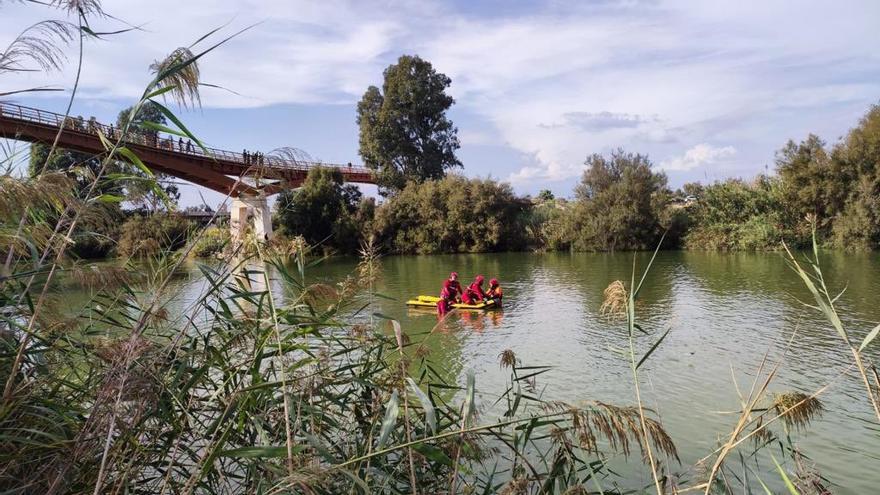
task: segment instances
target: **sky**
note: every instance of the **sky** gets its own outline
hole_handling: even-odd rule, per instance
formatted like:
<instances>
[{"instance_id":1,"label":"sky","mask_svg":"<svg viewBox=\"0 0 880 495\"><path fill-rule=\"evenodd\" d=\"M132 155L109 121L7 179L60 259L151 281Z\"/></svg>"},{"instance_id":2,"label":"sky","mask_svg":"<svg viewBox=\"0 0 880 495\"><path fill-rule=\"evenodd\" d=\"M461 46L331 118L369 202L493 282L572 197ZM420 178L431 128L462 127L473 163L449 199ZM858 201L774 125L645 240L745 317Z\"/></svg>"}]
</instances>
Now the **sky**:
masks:
<instances>
[{"instance_id":1,"label":"sky","mask_svg":"<svg viewBox=\"0 0 880 495\"><path fill-rule=\"evenodd\" d=\"M125 27L122 20L141 29L85 44L81 79L73 113L113 122L118 111L134 102L150 78L149 63L223 25L215 40L252 26L201 60L202 81L224 88L203 88L201 109L179 111L186 125L211 147L268 151L285 146L300 148L319 161L359 164L356 104L369 85L381 86L383 69L405 53L419 55L453 80L449 92L457 101L449 113L459 132L464 175L505 180L521 195L549 189L559 196L571 196L589 154L607 154L618 148L647 154L675 188L688 181L710 182L730 177L748 178L774 169L774 155L790 138L799 141L813 132L833 144L880 98L880 3L874 0L713 2L672 0L520 1L446 1L154 0L104 2L104 9L114 17L93 21L94 30L109 31ZM12 97L19 103L62 112L75 76L76 47L69 47L66 68L52 73L5 74L0 77L0 92L35 86L52 86L66 91ZM25 26L40 19L65 17L65 13L30 3L0 2L0 46L5 46ZM182 205L216 201L220 196L193 186L183 188Z\"/></svg>"}]
</instances>

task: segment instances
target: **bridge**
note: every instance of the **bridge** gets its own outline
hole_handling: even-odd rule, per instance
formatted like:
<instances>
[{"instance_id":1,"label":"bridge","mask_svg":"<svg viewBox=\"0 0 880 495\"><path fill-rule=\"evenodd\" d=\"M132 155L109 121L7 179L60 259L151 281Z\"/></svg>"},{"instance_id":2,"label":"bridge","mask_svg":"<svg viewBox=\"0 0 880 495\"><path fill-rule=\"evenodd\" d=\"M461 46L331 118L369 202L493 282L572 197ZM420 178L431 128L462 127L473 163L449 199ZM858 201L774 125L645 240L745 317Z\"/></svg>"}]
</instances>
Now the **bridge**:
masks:
<instances>
[{"instance_id":1,"label":"bridge","mask_svg":"<svg viewBox=\"0 0 880 495\"><path fill-rule=\"evenodd\" d=\"M253 219L255 232L258 237L268 239L272 236L271 216L266 196L302 186L310 169L319 166L337 168L346 182L375 184L373 170L344 165L293 160L278 156L253 155L211 148L202 148L181 138L152 131L131 130L123 137L120 129L100 123L93 119L85 120L26 106L0 101L0 138L40 143L51 144L62 129L57 147L97 155L107 152L100 135L111 141L120 140L129 149L153 172L173 176L233 197L230 224L234 238L238 238L249 219Z\"/></svg>"}]
</instances>

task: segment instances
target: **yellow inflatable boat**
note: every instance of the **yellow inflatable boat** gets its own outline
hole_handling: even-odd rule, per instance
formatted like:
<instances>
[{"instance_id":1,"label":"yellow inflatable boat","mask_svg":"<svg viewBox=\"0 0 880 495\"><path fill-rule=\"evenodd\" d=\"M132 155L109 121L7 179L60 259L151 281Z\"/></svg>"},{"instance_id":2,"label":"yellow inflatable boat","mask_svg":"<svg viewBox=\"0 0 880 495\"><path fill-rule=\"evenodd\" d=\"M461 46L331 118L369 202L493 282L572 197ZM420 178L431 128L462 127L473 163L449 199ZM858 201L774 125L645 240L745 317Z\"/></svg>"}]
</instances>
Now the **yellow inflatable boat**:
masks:
<instances>
[{"instance_id":1,"label":"yellow inflatable boat","mask_svg":"<svg viewBox=\"0 0 880 495\"><path fill-rule=\"evenodd\" d=\"M414 299L408 300L406 304L409 306L418 307L430 307L435 308L440 298L436 296L419 295ZM488 309L496 307L496 302L493 300L487 300L476 304L470 304L458 303L452 304L452 308L471 310L479 310Z\"/></svg>"}]
</instances>

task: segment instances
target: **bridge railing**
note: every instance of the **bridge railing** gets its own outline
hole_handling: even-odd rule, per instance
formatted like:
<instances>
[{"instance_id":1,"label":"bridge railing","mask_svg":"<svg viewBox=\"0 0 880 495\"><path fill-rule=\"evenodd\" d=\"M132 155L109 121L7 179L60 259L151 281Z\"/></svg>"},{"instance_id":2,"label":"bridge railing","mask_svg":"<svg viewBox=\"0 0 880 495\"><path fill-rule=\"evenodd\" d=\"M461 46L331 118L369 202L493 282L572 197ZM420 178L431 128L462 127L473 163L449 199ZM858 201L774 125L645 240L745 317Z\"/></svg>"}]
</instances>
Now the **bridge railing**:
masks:
<instances>
[{"instance_id":1,"label":"bridge railing","mask_svg":"<svg viewBox=\"0 0 880 495\"><path fill-rule=\"evenodd\" d=\"M276 156L263 156L261 163L248 163L242 153L207 147L203 149L189 140L184 141L182 137L178 137L149 130L130 129L123 142L179 153L238 163L246 166L253 165L270 168L307 171L316 166L335 167L353 174L372 174L370 169L348 165L328 164L310 161L291 160ZM93 117L87 120L81 117L74 117L7 102L0 101L0 118L9 118L21 121L46 125L58 128L63 127L68 130L96 135L100 132L109 139L116 140L121 137L121 130L112 125L101 124Z\"/></svg>"}]
</instances>

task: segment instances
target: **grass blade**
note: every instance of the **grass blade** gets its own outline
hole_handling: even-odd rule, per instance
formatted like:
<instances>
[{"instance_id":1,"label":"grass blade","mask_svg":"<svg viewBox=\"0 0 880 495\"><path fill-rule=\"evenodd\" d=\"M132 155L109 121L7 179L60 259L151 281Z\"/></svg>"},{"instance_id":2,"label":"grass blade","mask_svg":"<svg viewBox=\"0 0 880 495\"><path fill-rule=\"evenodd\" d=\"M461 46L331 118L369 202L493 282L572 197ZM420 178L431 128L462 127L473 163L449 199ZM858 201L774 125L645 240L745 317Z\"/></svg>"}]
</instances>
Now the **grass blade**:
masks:
<instances>
[{"instance_id":1,"label":"grass blade","mask_svg":"<svg viewBox=\"0 0 880 495\"><path fill-rule=\"evenodd\" d=\"M383 448L395 426L399 413L399 403L397 390L395 390L392 394L386 406L386 411L383 419L377 446L377 450Z\"/></svg>"},{"instance_id":2,"label":"grass blade","mask_svg":"<svg viewBox=\"0 0 880 495\"><path fill-rule=\"evenodd\" d=\"M860 352L875 339L880 332L880 324L878 324L865 338L860 346L858 350Z\"/></svg>"},{"instance_id":3,"label":"grass blade","mask_svg":"<svg viewBox=\"0 0 880 495\"><path fill-rule=\"evenodd\" d=\"M414 393L418 398L425 412L426 422L429 426L435 435L437 432L437 422L435 409L430 399L419 387L412 378L408 377L406 379Z\"/></svg>"},{"instance_id":4,"label":"grass blade","mask_svg":"<svg viewBox=\"0 0 880 495\"><path fill-rule=\"evenodd\" d=\"M637 370L650 356L658 347L670 332L671 328L668 328L660 337L643 356L636 365Z\"/></svg>"}]
</instances>

